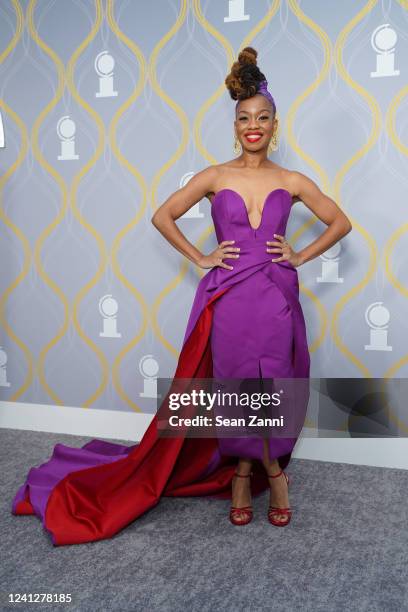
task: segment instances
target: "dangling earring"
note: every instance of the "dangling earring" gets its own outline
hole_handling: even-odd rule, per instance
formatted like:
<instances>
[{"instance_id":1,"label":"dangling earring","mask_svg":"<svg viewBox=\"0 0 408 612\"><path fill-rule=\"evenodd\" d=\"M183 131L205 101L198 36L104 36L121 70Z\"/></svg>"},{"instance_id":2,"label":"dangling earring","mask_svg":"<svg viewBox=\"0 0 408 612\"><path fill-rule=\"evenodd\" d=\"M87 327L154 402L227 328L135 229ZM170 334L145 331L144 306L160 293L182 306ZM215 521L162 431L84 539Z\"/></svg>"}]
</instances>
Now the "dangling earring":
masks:
<instances>
[{"instance_id":1,"label":"dangling earring","mask_svg":"<svg viewBox=\"0 0 408 612\"><path fill-rule=\"evenodd\" d=\"M237 155L241 153L242 151L242 147L240 143L236 137L235 135L234 147L233 145L234 151Z\"/></svg>"},{"instance_id":2,"label":"dangling earring","mask_svg":"<svg viewBox=\"0 0 408 612\"><path fill-rule=\"evenodd\" d=\"M273 134L273 135L268 146L268 154L273 152L277 150L278 148L277 143L276 134Z\"/></svg>"},{"instance_id":3,"label":"dangling earring","mask_svg":"<svg viewBox=\"0 0 408 612\"><path fill-rule=\"evenodd\" d=\"M268 153L275 151L278 149L278 139L279 125L279 121L277 121L277 127L271 138L270 142L268 146Z\"/></svg>"}]
</instances>

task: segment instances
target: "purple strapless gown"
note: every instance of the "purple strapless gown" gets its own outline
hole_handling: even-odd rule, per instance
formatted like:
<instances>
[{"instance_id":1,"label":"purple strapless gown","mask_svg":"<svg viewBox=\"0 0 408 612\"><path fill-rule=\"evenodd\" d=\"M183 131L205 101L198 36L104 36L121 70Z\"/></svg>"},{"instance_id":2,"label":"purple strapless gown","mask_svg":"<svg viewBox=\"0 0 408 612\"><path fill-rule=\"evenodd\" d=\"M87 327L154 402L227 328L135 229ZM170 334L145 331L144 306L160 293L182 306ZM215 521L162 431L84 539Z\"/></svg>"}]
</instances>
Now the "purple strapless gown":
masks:
<instances>
[{"instance_id":1,"label":"purple strapless gown","mask_svg":"<svg viewBox=\"0 0 408 612\"><path fill-rule=\"evenodd\" d=\"M227 291L214 302L211 334L210 338L214 378L309 378L310 362L304 317L299 300L299 288L297 270L289 261L274 262L270 261L280 256L280 252L268 253L266 241L278 241L274 234L284 235L292 204L292 196L287 190L280 188L270 191L264 203L260 224L256 229L251 226L245 202L240 194L230 188L224 188L216 193L212 201L211 211L218 243L225 240L235 240L234 247L240 247L240 258L224 258L225 263L233 266L233 270L217 267L212 269L201 279L185 334L185 340L190 333L209 295L228 286ZM255 437L236 438L219 438L218 454L229 455L262 459L264 452L263 438ZM280 458L286 465L297 438L285 438L273 437L268 440L269 459ZM307 403L307 392L302 394L303 411Z\"/></svg>"}]
</instances>

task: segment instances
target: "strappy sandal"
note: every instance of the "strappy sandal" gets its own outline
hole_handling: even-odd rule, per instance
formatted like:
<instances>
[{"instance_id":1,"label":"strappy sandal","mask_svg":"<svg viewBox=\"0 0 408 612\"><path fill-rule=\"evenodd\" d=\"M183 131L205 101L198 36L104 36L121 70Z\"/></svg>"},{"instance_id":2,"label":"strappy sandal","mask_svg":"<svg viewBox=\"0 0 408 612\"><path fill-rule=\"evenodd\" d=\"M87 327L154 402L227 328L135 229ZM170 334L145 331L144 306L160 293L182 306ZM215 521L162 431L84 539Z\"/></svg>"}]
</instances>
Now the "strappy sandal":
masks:
<instances>
[{"instance_id":1,"label":"strappy sandal","mask_svg":"<svg viewBox=\"0 0 408 612\"><path fill-rule=\"evenodd\" d=\"M253 510L252 505L241 507L242 508L230 506L229 520L235 525L246 525L252 520L253 516ZM242 475L236 472L235 471L234 476L244 478L248 478L253 475L252 471L246 475Z\"/></svg>"},{"instance_id":2,"label":"strappy sandal","mask_svg":"<svg viewBox=\"0 0 408 612\"><path fill-rule=\"evenodd\" d=\"M268 520L272 525L281 527L289 524L292 515L292 511L290 507L286 508L281 508L270 505L268 507ZM279 473L275 475L268 475L268 478L276 478L284 474L287 484L289 488L289 478L285 472L281 469ZM281 520L276 516L286 516L286 520Z\"/></svg>"}]
</instances>

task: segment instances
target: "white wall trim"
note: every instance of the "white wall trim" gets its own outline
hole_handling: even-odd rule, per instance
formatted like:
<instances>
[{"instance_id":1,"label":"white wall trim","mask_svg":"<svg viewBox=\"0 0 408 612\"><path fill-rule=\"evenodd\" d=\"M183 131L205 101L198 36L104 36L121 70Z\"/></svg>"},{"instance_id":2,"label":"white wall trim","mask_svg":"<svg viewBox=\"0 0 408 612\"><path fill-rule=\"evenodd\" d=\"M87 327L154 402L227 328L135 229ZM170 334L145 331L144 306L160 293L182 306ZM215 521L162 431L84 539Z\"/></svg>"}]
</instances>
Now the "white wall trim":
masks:
<instances>
[{"instance_id":1,"label":"white wall trim","mask_svg":"<svg viewBox=\"0 0 408 612\"><path fill-rule=\"evenodd\" d=\"M329 438L302 438L298 442L291 457L297 458L330 462L403 469L408 470L408 438Z\"/></svg>"},{"instance_id":2,"label":"white wall trim","mask_svg":"<svg viewBox=\"0 0 408 612\"><path fill-rule=\"evenodd\" d=\"M139 441L153 418L152 414L95 409L91 408L45 405L41 404L14 402L0 402L0 428L16 429L85 436L100 438L135 441Z\"/></svg>"},{"instance_id":3,"label":"white wall trim","mask_svg":"<svg viewBox=\"0 0 408 612\"><path fill-rule=\"evenodd\" d=\"M152 414L73 407L13 402L0 402L0 428L36 431L84 436L94 438L116 439L131 443L141 440L145 431L153 418ZM316 438L308 437L308 431L306 427L302 433L306 436L299 439L292 457L319 461L340 462L349 464L408 469L408 438L360 438L356 439L338 438Z\"/></svg>"}]
</instances>

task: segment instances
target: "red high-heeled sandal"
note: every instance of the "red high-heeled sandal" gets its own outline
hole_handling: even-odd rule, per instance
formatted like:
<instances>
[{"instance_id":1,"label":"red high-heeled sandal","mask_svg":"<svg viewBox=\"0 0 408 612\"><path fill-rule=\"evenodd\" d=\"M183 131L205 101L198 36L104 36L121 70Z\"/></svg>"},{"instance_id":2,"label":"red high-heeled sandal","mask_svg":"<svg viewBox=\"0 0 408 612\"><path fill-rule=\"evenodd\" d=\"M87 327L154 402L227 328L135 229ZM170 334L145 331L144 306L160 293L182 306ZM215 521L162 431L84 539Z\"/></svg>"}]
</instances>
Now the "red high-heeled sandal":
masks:
<instances>
[{"instance_id":1,"label":"red high-heeled sandal","mask_svg":"<svg viewBox=\"0 0 408 612\"><path fill-rule=\"evenodd\" d=\"M251 505L239 508L231 506L229 516L231 522L235 525L246 525L252 520L253 516L253 509ZM235 476L243 478L248 478L253 475L252 471L246 475L242 475L236 472L235 472L233 477Z\"/></svg>"},{"instance_id":2,"label":"red high-heeled sandal","mask_svg":"<svg viewBox=\"0 0 408 612\"><path fill-rule=\"evenodd\" d=\"M268 507L268 519L271 524L277 526L284 526L288 525L291 519L292 514L292 510L290 507L286 508L281 508L270 505ZM289 486L289 478L285 472L281 469L279 473L275 475L268 475L268 478L275 478L279 477L283 473L285 477L288 488ZM285 521L274 518L274 515L286 516L286 520Z\"/></svg>"}]
</instances>

